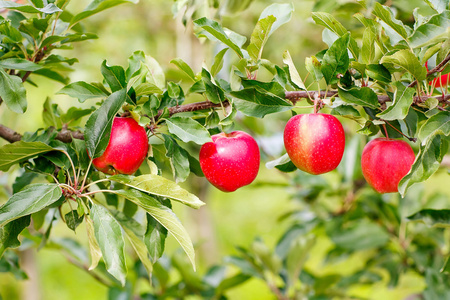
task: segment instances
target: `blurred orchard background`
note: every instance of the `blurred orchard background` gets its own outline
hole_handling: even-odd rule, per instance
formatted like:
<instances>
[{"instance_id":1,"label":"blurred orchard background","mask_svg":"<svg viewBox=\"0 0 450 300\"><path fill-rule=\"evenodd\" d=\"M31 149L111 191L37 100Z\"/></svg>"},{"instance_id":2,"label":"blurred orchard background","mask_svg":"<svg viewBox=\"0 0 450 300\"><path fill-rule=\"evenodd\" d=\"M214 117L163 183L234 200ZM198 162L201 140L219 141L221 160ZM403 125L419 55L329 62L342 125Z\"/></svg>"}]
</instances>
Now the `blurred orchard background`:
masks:
<instances>
[{"instance_id":1,"label":"blurred orchard background","mask_svg":"<svg viewBox=\"0 0 450 300\"><path fill-rule=\"evenodd\" d=\"M262 119L240 116L236 117L235 128L251 133L260 144L263 159L260 172L255 182L232 193L224 193L214 188L205 179L192 175L181 185L207 203L197 211L176 204L173 209L190 234L196 248L197 276L201 276L214 265L223 265L230 256L240 254L236 247L249 248L264 245L272 252L285 232L294 225L308 219L307 213L311 200L320 202L331 211L341 206L343 196L336 192L345 184L346 169L351 168L353 177L362 179L357 164L365 140L355 133L358 127L354 122L341 118L345 128L348 149L338 170L316 177L297 171L292 176L265 167L265 163L283 154L282 133L290 112L266 116ZM75 44L72 50L61 52L63 56L79 58L67 73L71 81L97 82L102 80L100 65L105 58L108 64L126 66L128 57L137 50L142 50L160 63L168 80L179 82L185 75L169 61L180 56L196 72L200 71L203 63L211 64L215 54L221 50L220 46L197 38L193 33L192 23L183 24L183 11L178 12L174 0L142 0L135 4L124 4L108 10L83 22L86 31L97 33L98 39ZM22 252L23 266L31 280L18 280L21 274L0 273L0 293L6 300L25 299L71 299L107 299L108 289L84 270L70 263L66 256L49 246L36 252L32 250ZM282 53L288 49L301 76L305 78L304 59L327 47L322 40L323 28L312 22L311 11L331 12L353 35L358 34L358 24L351 16L362 8L356 1L292 0L295 10L290 21L272 35L263 56L278 65L282 65ZM90 107L89 100L82 104L67 96L54 94L64 85L35 76L38 87L26 85L29 106L23 119L9 112L4 105L0 109L0 121L19 132L25 132L31 128L45 127L42 118L42 107L48 96L64 110L74 105ZM369 247L334 260L330 258L329 251L335 247L329 236L321 232L315 232L315 241L307 255L304 268L318 276L345 276L369 267L368 259L376 250ZM382 270L374 284L353 284L347 294L366 299L403 299L426 288L426 279L411 270L400 274L395 284L390 284L393 275ZM433 199L438 203L448 203L450 193L448 172L443 168L424 183L415 185L403 201L396 193L376 197L367 186L356 205L364 201L402 202L404 209L408 209L408 198ZM264 8L273 3L286 1L255 0L242 12L231 14L221 11L222 25L248 37ZM274 295L265 281L257 277L253 277L227 292L228 299L274 299ZM417 7L424 11L431 10L422 0L392 0L392 5L404 22L412 19L412 11ZM180 261L185 259L173 238L168 237L163 262L178 255ZM7 199L14 176L0 173L0 198L2 202ZM61 224L53 229L53 239L74 235ZM207 16L214 18L217 11L206 7L199 9L192 18ZM80 11L91 1L79 0L70 2L69 11ZM77 230L75 238L81 243L87 239L83 224ZM177 268L171 268L170 280L175 282L184 276ZM233 56L227 55L222 76L226 76ZM232 273L239 268L231 266L226 271ZM201 296L186 296L186 299L201 299ZM300 109L296 112L311 112L311 108ZM369 233L354 231L356 237ZM199 101L194 95L188 101ZM205 0L196 0L200 6ZM450 237L446 230L447 245ZM0 146L7 143L0 139ZM354 242L350 236L347 243Z\"/></svg>"}]
</instances>

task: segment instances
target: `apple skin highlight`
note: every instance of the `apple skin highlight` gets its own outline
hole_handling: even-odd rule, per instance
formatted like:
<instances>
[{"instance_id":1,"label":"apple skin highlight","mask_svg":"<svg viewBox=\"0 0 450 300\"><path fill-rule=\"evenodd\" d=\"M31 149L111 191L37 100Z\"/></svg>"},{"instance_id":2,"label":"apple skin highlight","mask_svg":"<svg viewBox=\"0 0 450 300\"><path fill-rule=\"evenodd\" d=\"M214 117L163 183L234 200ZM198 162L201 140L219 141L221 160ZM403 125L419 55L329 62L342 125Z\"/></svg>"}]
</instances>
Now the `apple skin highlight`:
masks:
<instances>
[{"instance_id":1,"label":"apple skin highlight","mask_svg":"<svg viewBox=\"0 0 450 300\"><path fill-rule=\"evenodd\" d=\"M389 193L398 192L398 185L400 181L410 170L415 158L414 152L410 145L405 141L386 138L377 138L367 143L362 152L361 164L363 175L367 182L379 193Z\"/></svg>"},{"instance_id":2,"label":"apple skin highlight","mask_svg":"<svg viewBox=\"0 0 450 300\"><path fill-rule=\"evenodd\" d=\"M109 143L105 151L101 156L94 159L93 162L94 166L101 172L112 175L117 174L125 174L130 175L136 172L147 156L148 150L149 149L148 138L145 129L137 123L134 119L130 118L117 117L114 118Z\"/></svg>"},{"instance_id":3,"label":"apple skin highlight","mask_svg":"<svg viewBox=\"0 0 450 300\"><path fill-rule=\"evenodd\" d=\"M284 132L284 142L287 153L294 165L301 170L314 175L322 174L334 170L338 166L343 156L345 145L345 135L343 127L339 120L335 117L328 114L317 113L313 114L302 114L294 116L287 122Z\"/></svg>"},{"instance_id":4,"label":"apple skin highlight","mask_svg":"<svg viewBox=\"0 0 450 300\"><path fill-rule=\"evenodd\" d=\"M258 173L260 164L260 153L258 145L252 136L242 131L234 131L228 134L223 133L212 135L212 142L205 143L200 149L199 160L201 168L205 176L210 183L220 190L226 192L232 192L243 186L250 184L256 177Z\"/></svg>"}]
</instances>

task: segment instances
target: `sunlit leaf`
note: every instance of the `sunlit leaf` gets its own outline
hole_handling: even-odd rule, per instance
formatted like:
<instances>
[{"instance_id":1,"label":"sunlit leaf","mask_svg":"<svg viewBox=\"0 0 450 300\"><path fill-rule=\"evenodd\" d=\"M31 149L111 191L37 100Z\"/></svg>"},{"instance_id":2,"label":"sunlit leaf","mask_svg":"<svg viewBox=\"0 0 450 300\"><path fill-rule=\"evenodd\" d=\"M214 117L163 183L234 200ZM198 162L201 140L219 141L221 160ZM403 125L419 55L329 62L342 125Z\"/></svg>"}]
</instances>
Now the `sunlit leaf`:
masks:
<instances>
[{"instance_id":1,"label":"sunlit leaf","mask_svg":"<svg viewBox=\"0 0 450 300\"><path fill-rule=\"evenodd\" d=\"M215 38L223 43L229 47L238 54L239 57L243 58L244 56L239 46L226 34L224 30L219 23L213 20L211 20L205 17L204 17L194 21L194 24L200 27L210 34Z\"/></svg>"},{"instance_id":2,"label":"sunlit leaf","mask_svg":"<svg viewBox=\"0 0 450 300\"><path fill-rule=\"evenodd\" d=\"M349 66L349 58L347 48L349 44L349 34L346 34L336 40L326 52L324 56L321 68L321 72L322 72L327 84L333 84L338 82L338 75L346 72Z\"/></svg>"},{"instance_id":3,"label":"sunlit leaf","mask_svg":"<svg viewBox=\"0 0 450 300\"><path fill-rule=\"evenodd\" d=\"M194 142L202 146L204 143L212 141L209 132L198 122L191 118L176 117L172 117L165 120L168 126L169 132L179 138L184 142Z\"/></svg>"},{"instance_id":4,"label":"sunlit leaf","mask_svg":"<svg viewBox=\"0 0 450 300\"><path fill-rule=\"evenodd\" d=\"M127 94L126 93L126 89L122 89L110 95L99 108L90 117L86 123L85 135L86 145L91 158L95 158L101 156L109 143L110 136L113 120L117 113L125 102Z\"/></svg>"},{"instance_id":5,"label":"sunlit leaf","mask_svg":"<svg viewBox=\"0 0 450 300\"><path fill-rule=\"evenodd\" d=\"M428 139L426 145L421 145L420 150L416 157L415 161L409 173L400 181L398 186L400 194L404 196L406 192L409 187L416 183L425 181L438 170L444 156L447 152L449 147L449 143L439 135L436 135L432 138Z\"/></svg>"},{"instance_id":6,"label":"sunlit leaf","mask_svg":"<svg viewBox=\"0 0 450 300\"><path fill-rule=\"evenodd\" d=\"M430 139L439 134L443 135L448 136L450 135L450 111L441 111L428 119L421 127L419 131L418 136L421 141L423 145L427 144Z\"/></svg>"},{"instance_id":7,"label":"sunlit leaf","mask_svg":"<svg viewBox=\"0 0 450 300\"><path fill-rule=\"evenodd\" d=\"M152 174L147 174L136 177L121 175L116 175L108 178L111 180L118 182L139 190L155 195L169 198L180 202L188 206L195 208L201 207L204 203L196 196L188 192L172 181L160 176Z\"/></svg>"},{"instance_id":8,"label":"sunlit leaf","mask_svg":"<svg viewBox=\"0 0 450 300\"><path fill-rule=\"evenodd\" d=\"M391 55L382 57L380 62L384 64L385 63L390 63L401 68L410 73L419 81L425 80L427 73L425 66L423 66L415 55L409 50L404 50L398 51Z\"/></svg>"},{"instance_id":9,"label":"sunlit leaf","mask_svg":"<svg viewBox=\"0 0 450 300\"><path fill-rule=\"evenodd\" d=\"M407 87L400 82L396 82L392 84L396 87L396 91L394 95L394 100L391 106L389 106L386 110L376 115L380 118L386 120L403 120L407 116L412 103L413 103L413 97L416 91L413 88Z\"/></svg>"},{"instance_id":10,"label":"sunlit leaf","mask_svg":"<svg viewBox=\"0 0 450 300\"><path fill-rule=\"evenodd\" d=\"M8 108L14 112L19 113L23 113L26 111L27 107L26 90L24 86L20 77L7 74L1 67L0 69L0 96L6 104Z\"/></svg>"},{"instance_id":11,"label":"sunlit leaf","mask_svg":"<svg viewBox=\"0 0 450 300\"><path fill-rule=\"evenodd\" d=\"M114 192L133 202L145 210L163 226L167 229L170 234L176 239L187 255L194 269L195 269L195 253L192 242L187 232L171 209L163 205L159 202L148 195L137 190L132 189L130 190L118 190Z\"/></svg>"},{"instance_id":12,"label":"sunlit leaf","mask_svg":"<svg viewBox=\"0 0 450 300\"><path fill-rule=\"evenodd\" d=\"M276 20L275 16L270 15L259 20L256 25L251 36L250 43L247 49L250 56L254 61L258 61L262 57L262 53L264 46L268 40L270 31L273 24Z\"/></svg>"},{"instance_id":13,"label":"sunlit leaf","mask_svg":"<svg viewBox=\"0 0 450 300\"><path fill-rule=\"evenodd\" d=\"M95 86L82 81L77 81L79 82L74 82L66 86L57 92L57 94L65 94L74 98L77 98L82 104L86 99L99 98L107 97L106 93Z\"/></svg>"},{"instance_id":14,"label":"sunlit leaf","mask_svg":"<svg viewBox=\"0 0 450 300\"><path fill-rule=\"evenodd\" d=\"M125 246L121 228L118 222L113 217L106 208L100 205L93 204L91 208L91 213L94 229L95 237L101 250L102 256L107 268L108 272L112 275L124 285L126 280L127 268L125 260Z\"/></svg>"},{"instance_id":15,"label":"sunlit leaf","mask_svg":"<svg viewBox=\"0 0 450 300\"><path fill-rule=\"evenodd\" d=\"M61 188L55 184L31 184L12 196L0 209L0 226L2 226L9 222L19 218L39 211L60 199L62 194Z\"/></svg>"},{"instance_id":16,"label":"sunlit leaf","mask_svg":"<svg viewBox=\"0 0 450 300\"><path fill-rule=\"evenodd\" d=\"M19 141L14 143L5 145L2 147L0 147L0 171L8 171L10 167L16 164L31 158L38 155L54 150L54 148L47 145L41 142L29 142Z\"/></svg>"}]
</instances>

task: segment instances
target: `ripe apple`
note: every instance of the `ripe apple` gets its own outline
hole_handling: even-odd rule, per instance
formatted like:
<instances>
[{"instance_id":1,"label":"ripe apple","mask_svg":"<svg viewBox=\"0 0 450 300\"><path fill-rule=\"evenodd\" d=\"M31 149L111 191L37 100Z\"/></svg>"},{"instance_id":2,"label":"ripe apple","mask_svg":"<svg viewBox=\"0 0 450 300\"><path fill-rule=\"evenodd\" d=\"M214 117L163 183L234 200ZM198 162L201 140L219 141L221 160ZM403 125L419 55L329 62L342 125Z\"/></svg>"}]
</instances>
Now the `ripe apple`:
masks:
<instances>
[{"instance_id":1,"label":"ripe apple","mask_svg":"<svg viewBox=\"0 0 450 300\"><path fill-rule=\"evenodd\" d=\"M242 131L234 131L228 134L224 133L217 134L212 136L212 142L208 142L201 146L199 156L199 160L202 171L209 182L219 189L225 192L232 192L241 187L250 184L256 177L258 173L260 164L260 154L258 145L252 136Z\"/></svg>"},{"instance_id":2,"label":"ripe apple","mask_svg":"<svg viewBox=\"0 0 450 300\"><path fill-rule=\"evenodd\" d=\"M362 154L361 163L363 175L367 182L379 193L387 193L398 192L398 185L400 181L410 170L415 158L415 154L411 147L407 142L400 140L396 140L388 138L377 138L370 141L364 148Z\"/></svg>"},{"instance_id":3,"label":"ripe apple","mask_svg":"<svg viewBox=\"0 0 450 300\"><path fill-rule=\"evenodd\" d=\"M137 171L140 166L147 156L149 146L148 143L148 138L145 129L141 126L132 118L115 117L113 123L109 143L105 151L101 156L94 159L93 164L98 170L107 174L132 174Z\"/></svg>"},{"instance_id":4,"label":"ripe apple","mask_svg":"<svg viewBox=\"0 0 450 300\"><path fill-rule=\"evenodd\" d=\"M288 155L295 166L301 170L314 175L325 173L334 170L339 164L343 156L345 145L345 136L343 126L337 118L329 114L315 113L313 114L302 114L294 116L287 122L284 132L284 144Z\"/></svg>"}]
</instances>

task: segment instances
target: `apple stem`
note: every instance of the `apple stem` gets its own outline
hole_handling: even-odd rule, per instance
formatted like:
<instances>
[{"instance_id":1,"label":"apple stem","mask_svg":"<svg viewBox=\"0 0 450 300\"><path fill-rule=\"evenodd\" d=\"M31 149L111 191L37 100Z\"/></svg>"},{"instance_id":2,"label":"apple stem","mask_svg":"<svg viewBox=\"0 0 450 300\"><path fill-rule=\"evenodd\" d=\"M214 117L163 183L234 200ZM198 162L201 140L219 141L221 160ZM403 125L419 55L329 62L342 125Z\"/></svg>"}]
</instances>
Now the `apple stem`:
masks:
<instances>
[{"instance_id":1,"label":"apple stem","mask_svg":"<svg viewBox=\"0 0 450 300\"><path fill-rule=\"evenodd\" d=\"M406 138L410 141L415 143L417 140L416 138L412 138L406 135L399 130L394 126L388 122L385 123L387 124L396 131ZM386 136L387 137L388 137L387 135L387 131L385 126L383 123L384 130L385 128Z\"/></svg>"},{"instance_id":2,"label":"apple stem","mask_svg":"<svg viewBox=\"0 0 450 300\"><path fill-rule=\"evenodd\" d=\"M90 161L84 177L80 190L83 190L84 188L87 177L88 174L93 161L93 159L90 160Z\"/></svg>"},{"instance_id":3,"label":"apple stem","mask_svg":"<svg viewBox=\"0 0 450 300\"><path fill-rule=\"evenodd\" d=\"M386 126L384 125L386 124L382 124L382 126L384 130L386 138L390 138L389 137Z\"/></svg>"},{"instance_id":4,"label":"apple stem","mask_svg":"<svg viewBox=\"0 0 450 300\"><path fill-rule=\"evenodd\" d=\"M76 173L76 169L72 160L68 153L66 151L62 151L68 158L71 164L71 166L73 170L74 181L73 185L76 187L78 183L78 178ZM71 179L69 174L68 173L69 177L68 175L69 182L71 182Z\"/></svg>"},{"instance_id":5,"label":"apple stem","mask_svg":"<svg viewBox=\"0 0 450 300\"><path fill-rule=\"evenodd\" d=\"M114 193L114 191L108 190L95 190L97 191L93 191L85 193L80 195L80 197L87 197L93 195L97 193L104 193L109 192ZM93 200L91 199L90 199L91 201Z\"/></svg>"},{"instance_id":6,"label":"apple stem","mask_svg":"<svg viewBox=\"0 0 450 300\"><path fill-rule=\"evenodd\" d=\"M101 179L90 183L84 186L81 190L81 191L85 190L89 187L96 184L101 182L110 181L107 177L106 179Z\"/></svg>"}]
</instances>

